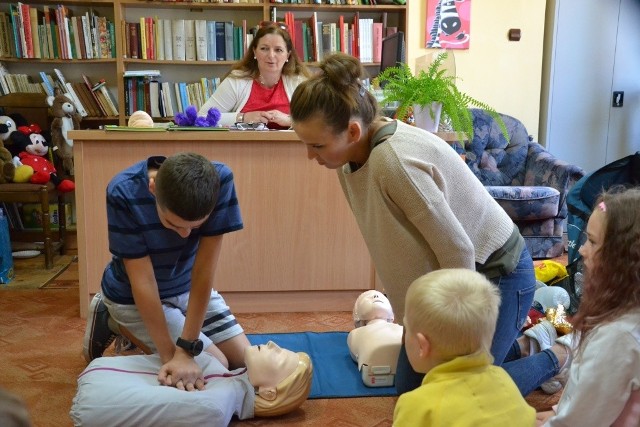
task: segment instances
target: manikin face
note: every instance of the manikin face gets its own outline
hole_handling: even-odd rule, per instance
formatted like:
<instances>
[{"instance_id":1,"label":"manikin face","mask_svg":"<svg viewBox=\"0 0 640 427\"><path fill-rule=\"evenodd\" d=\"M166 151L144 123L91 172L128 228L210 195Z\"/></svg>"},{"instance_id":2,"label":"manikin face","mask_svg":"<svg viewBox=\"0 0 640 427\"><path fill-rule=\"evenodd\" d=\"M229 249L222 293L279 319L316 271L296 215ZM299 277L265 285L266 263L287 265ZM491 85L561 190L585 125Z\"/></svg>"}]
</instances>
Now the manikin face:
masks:
<instances>
[{"instance_id":1,"label":"manikin face","mask_svg":"<svg viewBox=\"0 0 640 427\"><path fill-rule=\"evenodd\" d=\"M282 348L270 340L266 345L256 345L246 348L244 357L247 368L248 377L251 384L257 387L269 387L274 388L283 380L294 372L299 362L299 357L297 353Z\"/></svg>"},{"instance_id":2,"label":"manikin face","mask_svg":"<svg viewBox=\"0 0 640 427\"><path fill-rule=\"evenodd\" d=\"M592 269L597 261L597 253L600 249L604 240L605 218L605 213L598 206L592 214L589 219L586 230L587 239L585 243L580 247L579 252L582 255L584 264L587 270Z\"/></svg>"},{"instance_id":3,"label":"manikin face","mask_svg":"<svg viewBox=\"0 0 640 427\"><path fill-rule=\"evenodd\" d=\"M332 129L325 123L321 117L317 116L303 122L297 122L292 125L300 140L306 145L309 160L316 160L319 165L322 165L329 169L336 169L351 161L351 156L352 144L350 144L354 139L350 128L339 134L334 134Z\"/></svg>"},{"instance_id":4,"label":"manikin face","mask_svg":"<svg viewBox=\"0 0 640 427\"><path fill-rule=\"evenodd\" d=\"M354 320L369 321L375 319L381 319L389 321L394 321L394 316L393 311L390 303L386 296L380 292L375 290L369 290L361 294L356 301L354 308Z\"/></svg>"},{"instance_id":5,"label":"manikin face","mask_svg":"<svg viewBox=\"0 0 640 427\"><path fill-rule=\"evenodd\" d=\"M257 46L254 50L254 54L258 63L258 68L262 74L267 74L276 72L280 73L289 57L289 53L284 39L279 34L267 34L260 39Z\"/></svg>"}]
</instances>

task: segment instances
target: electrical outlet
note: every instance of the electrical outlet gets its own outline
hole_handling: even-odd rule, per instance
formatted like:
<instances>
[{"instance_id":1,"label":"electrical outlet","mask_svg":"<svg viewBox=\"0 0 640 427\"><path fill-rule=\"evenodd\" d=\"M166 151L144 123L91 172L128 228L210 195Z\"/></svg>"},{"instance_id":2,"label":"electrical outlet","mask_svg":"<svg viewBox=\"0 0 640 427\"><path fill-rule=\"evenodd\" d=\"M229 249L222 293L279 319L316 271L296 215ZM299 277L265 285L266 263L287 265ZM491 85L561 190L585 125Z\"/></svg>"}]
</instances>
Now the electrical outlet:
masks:
<instances>
[{"instance_id":1,"label":"electrical outlet","mask_svg":"<svg viewBox=\"0 0 640 427\"><path fill-rule=\"evenodd\" d=\"M613 107L622 107L623 105L624 95L624 91L613 91L612 106Z\"/></svg>"}]
</instances>

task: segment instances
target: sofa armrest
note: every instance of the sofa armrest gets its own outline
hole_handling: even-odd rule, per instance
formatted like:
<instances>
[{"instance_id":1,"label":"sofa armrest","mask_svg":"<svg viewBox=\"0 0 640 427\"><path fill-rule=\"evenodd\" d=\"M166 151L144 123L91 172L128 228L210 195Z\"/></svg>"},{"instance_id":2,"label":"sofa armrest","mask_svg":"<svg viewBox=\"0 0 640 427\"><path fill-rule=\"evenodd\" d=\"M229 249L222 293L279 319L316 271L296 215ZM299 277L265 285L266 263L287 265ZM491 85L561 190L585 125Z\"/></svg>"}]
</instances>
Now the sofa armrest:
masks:
<instances>
[{"instance_id":1,"label":"sofa armrest","mask_svg":"<svg viewBox=\"0 0 640 427\"><path fill-rule=\"evenodd\" d=\"M566 197L569 190L577 181L585 175L585 172L579 167L557 158L547 151L541 145L536 142L529 143L524 182L524 186L546 186L554 188L560 192L559 217L566 217L567 213L566 201Z\"/></svg>"}]
</instances>

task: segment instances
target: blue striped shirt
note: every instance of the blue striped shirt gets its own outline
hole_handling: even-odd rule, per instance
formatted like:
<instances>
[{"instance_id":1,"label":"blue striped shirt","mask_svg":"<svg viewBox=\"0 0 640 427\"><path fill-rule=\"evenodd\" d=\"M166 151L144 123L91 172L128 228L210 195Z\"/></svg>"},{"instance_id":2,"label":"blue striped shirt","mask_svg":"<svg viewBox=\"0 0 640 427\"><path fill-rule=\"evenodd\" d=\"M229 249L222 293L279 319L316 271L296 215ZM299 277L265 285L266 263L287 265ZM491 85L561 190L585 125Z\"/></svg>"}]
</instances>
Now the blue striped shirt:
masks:
<instances>
[{"instance_id":1,"label":"blue striped shirt","mask_svg":"<svg viewBox=\"0 0 640 427\"><path fill-rule=\"evenodd\" d=\"M201 236L214 236L242 229L243 225L231 170L224 163L212 162L218 172L220 179L220 190L217 204L208 219L198 229L193 229L187 238L182 238L178 233L163 226L158 215L155 197L149 190L148 165L164 161L164 157L153 157L147 160L139 162L116 175L108 185L106 197L109 247L112 257L104 272L101 285L103 293L112 301L122 304L134 304L130 281L124 268L123 259L134 259L150 256L161 299L171 297L190 291L191 282L191 272Z\"/></svg>"}]
</instances>

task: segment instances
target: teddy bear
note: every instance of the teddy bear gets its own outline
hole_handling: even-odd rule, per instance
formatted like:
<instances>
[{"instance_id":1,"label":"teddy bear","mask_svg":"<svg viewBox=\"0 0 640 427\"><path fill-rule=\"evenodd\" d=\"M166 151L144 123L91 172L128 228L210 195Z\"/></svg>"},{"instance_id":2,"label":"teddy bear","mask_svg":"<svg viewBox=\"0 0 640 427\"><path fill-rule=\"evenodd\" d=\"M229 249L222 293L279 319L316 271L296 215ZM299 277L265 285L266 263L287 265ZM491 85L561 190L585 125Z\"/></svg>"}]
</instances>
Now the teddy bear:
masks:
<instances>
[{"instance_id":1,"label":"teddy bear","mask_svg":"<svg viewBox=\"0 0 640 427\"><path fill-rule=\"evenodd\" d=\"M49 143L43 135L42 130L37 124L32 124L28 126L19 126L17 131L12 136L13 142L17 149L21 150L18 156L13 159L19 170L26 167L30 167L33 172L30 176L25 176L17 173L15 181L26 182L37 184L45 184L51 181L59 192L63 193L72 191L76 188L74 182L70 180L58 177L56 169L52 162L47 159L49 151Z\"/></svg>"},{"instance_id":2,"label":"teddy bear","mask_svg":"<svg viewBox=\"0 0 640 427\"><path fill-rule=\"evenodd\" d=\"M12 161L12 156L10 151L5 147L4 142L8 141L12 133L16 131L17 128L15 122L11 117L2 115L4 116L0 116L0 183L12 182L15 175L15 166Z\"/></svg>"},{"instance_id":3,"label":"teddy bear","mask_svg":"<svg viewBox=\"0 0 640 427\"><path fill-rule=\"evenodd\" d=\"M62 160L62 166L66 173L70 175L74 175L73 154L73 140L68 137L68 132L75 129L80 129L81 116L77 111L73 101L63 93L57 92L55 96L51 96L47 97L47 104L51 107L51 111L54 118L51 124L51 138L53 146L57 148L55 152L58 157Z\"/></svg>"}]
</instances>

